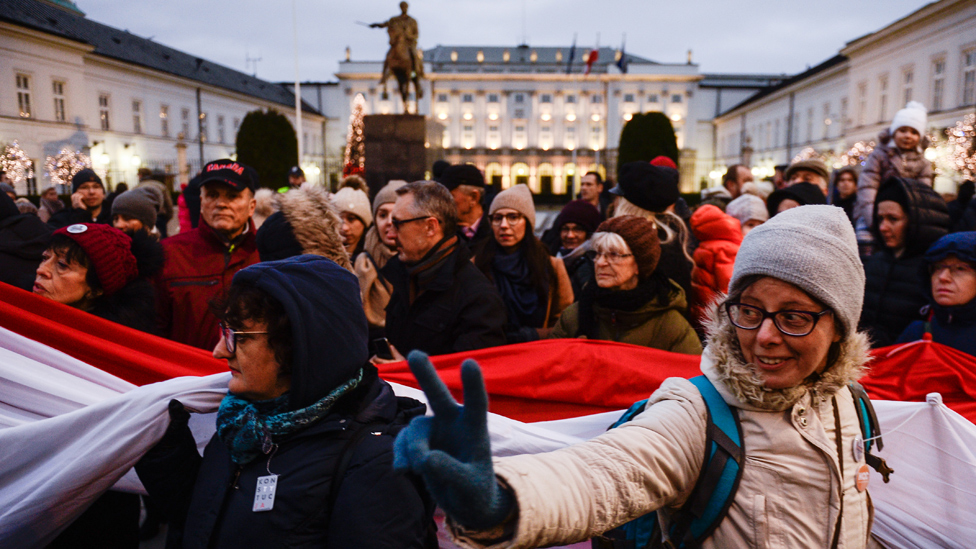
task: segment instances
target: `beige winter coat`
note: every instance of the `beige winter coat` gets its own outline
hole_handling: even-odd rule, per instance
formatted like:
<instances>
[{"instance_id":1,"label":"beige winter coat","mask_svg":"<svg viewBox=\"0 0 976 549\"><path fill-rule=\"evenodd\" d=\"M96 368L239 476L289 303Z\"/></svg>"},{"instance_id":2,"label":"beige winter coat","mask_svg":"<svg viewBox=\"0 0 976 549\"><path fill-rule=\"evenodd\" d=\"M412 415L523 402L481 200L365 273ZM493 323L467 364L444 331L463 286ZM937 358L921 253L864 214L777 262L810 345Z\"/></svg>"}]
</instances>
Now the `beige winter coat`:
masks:
<instances>
[{"instance_id":1,"label":"beige winter coat","mask_svg":"<svg viewBox=\"0 0 976 549\"><path fill-rule=\"evenodd\" d=\"M843 510L838 548L868 548L873 511L868 493L856 490L856 474L864 459L854 461L853 442L861 434L852 397L845 387L847 381L859 377L867 357L868 341L861 333L841 344L839 360L817 381L782 391L765 390L749 365L743 363L734 332L724 315L717 316L701 368L730 405L739 409L746 459L741 481L727 516L702 546L708 548L733 547L830 548L839 514ZM693 489L703 462L707 408L697 389L686 379L671 378L652 395L646 411L631 422L587 442L547 454L495 459L495 473L514 490L519 504L515 538L492 547L531 547L566 544L584 540L661 507L661 521L667 523L667 510L681 507ZM467 547L484 547L454 527L455 537ZM834 396L841 425L841 449L836 446ZM872 472L872 482L881 480Z\"/></svg>"}]
</instances>

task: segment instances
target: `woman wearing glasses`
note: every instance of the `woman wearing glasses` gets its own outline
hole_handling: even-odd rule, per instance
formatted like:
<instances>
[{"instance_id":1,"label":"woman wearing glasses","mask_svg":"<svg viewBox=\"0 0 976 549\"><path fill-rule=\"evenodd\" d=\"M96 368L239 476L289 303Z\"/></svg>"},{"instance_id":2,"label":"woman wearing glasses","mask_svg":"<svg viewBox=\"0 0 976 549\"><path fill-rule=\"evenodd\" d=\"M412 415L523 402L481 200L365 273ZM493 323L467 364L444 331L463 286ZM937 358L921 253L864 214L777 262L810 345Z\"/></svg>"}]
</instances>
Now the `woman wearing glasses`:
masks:
<instances>
[{"instance_id":1,"label":"woman wearing glasses","mask_svg":"<svg viewBox=\"0 0 976 549\"><path fill-rule=\"evenodd\" d=\"M897 344L921 339L924 333L931 334L932 340L976 356L976 297L976 232L959 232L942 237L925 252L921 288L929 300L926 320L916 321L909 325L898 339Z\"/></svg>"},{"instance_id":2,"label":"woman wearing glasses","mask_svg":"<svg viewBox=\"0 0 976 549\"><path fill-rule=\"evenodd\" d=\"M873 509L867 492L868 472L857 412L848 383L860 377L868 357L868 338L856 330L865 284L853 229L843 210L832 206L804 206L784 212L749 233L737 256L727 299L711 310L708 342L701 360L702 373L738 416L744 452L741 478L730 505L715 529L701 540L701 547L837 547L849 549L874 546L870 536ZM675 512L687 502L703 466L708 411L699 390L687 379L669 378L650 398L644 411L630 422L586 442L549 453L491 459L488 438L475 435L485 422L485 397L477 364L464 364L465 404L459 411L423 356L413 356L410 360L436 415L415 421L399 435L396 446L396 465L419 473L448 517L452 533L467 546L531 547L569 544L590 538L657 509L665 533Z\"/></svg>"},{"instance_id":3,"label":"woman wearing glasses","mask_svg":"<svg viewBox=\"0 0 976 549\"><path fill-rule=\"evenodd\" d=\"M506 306L507 316L505 331L508 343L531 341L546 337L564 309L574 301L572 285L562 260L550 256L545 246L534 236L535 212L531 191L525 184L519 184L497 194L488 210L493 236L475 253L474 263L496 286Z\"/></svg>"},{"instance_id":4,"label":"woman wearing glasses","mask_svg":"<svg viewBox=\"0 0 976 549\"><path fill-rule=\"evenodd\" d=\"M169 517L168 547L325 547L426 547L430 516L424 498L411 478L392 472L392 436L413 416L424 413L424 405L411 399L398 399L368 361L366 320L355 275L330 260L314 255L302 255L283 260L259 263L236 273L225 301L213 307L223 323L213 357L226 360L231 374L227 393L216 415L216 433L200 456L187 424L190 416L177 399L170 402L170 424L161 441L142 458L135 468L145 488Z\"/></svg>"},{"instance_id":5,"label":"woman wearing glasses","mask_svg":"<svg viewBox=\"0 0 976 549\"><path fill-rule=\"evenodd\" d=\"M553 338L581 337L627 343L687 354L701 355L702 347L696 334L682 314L687 308L687 302L682 288L655 269L662 253L655 226L644 218L633 216L621 216L602 222L592 239L590 255L594 263L595 283L586 285L578 301L566 309L550 335Z\"/></svg>"}]
</instances>

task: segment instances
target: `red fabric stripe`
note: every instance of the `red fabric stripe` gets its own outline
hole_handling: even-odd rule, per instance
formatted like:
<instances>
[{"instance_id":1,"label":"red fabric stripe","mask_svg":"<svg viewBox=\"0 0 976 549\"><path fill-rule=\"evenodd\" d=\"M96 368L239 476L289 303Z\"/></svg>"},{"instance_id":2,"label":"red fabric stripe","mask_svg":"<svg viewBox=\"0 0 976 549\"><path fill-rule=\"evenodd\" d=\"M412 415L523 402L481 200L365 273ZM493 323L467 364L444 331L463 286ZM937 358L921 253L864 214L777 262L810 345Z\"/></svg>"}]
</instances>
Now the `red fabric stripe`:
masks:
<instances>
[{"instance_id":1,"label":"red fabric stripe","mask_svg":"<svg viewBox=\"0 0 976 549\"><path fill-rule=\"evenodd\" d=\"M612 342L576 339L547 340L433 357L432 361L446 384L457 399L461 399L460 363L467 358L474 358L482 368L490 398L490 411L526 422L567 418L627 408L635 401L645 399L668 377L692 377L699 374L700 357ZM413 387L417 384L406 363L381 365L380 374L384 379Z\"/></svg>"},{"instance_id":2,"label":"red fabric stripe","mask_svg":"<svg viewBox=\"0 0 976 549\"><path fill-rule=\"evenodd\" d=\"M142 385L180 376L205 375L227 371L226 361L214 359L209 352L134 330L5 284L0 283L0 326L33 340L61 351L77 359L137 385Z\"/></svg>"}]
</instances>

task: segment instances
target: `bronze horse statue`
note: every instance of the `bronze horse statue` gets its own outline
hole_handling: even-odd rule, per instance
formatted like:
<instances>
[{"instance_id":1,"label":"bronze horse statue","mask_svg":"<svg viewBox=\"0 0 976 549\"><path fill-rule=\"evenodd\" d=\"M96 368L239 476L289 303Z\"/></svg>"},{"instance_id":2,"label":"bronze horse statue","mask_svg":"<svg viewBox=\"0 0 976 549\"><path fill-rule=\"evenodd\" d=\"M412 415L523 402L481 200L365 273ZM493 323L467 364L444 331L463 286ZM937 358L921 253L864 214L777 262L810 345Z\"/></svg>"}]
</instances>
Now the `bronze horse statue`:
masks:
<instances>
[{"instance_id":1,"label":"bronze horse statue","mask_svg":"<svg viewBox=\"0 0 976 549\"><path fill-rule=\"evenodd\" d=\"M383 87L382 99L388 99L387 80L391 75L397 79L399 91L403 102L405 113L409 113L408 100L410 83L413 82L416 98L420 99L424 93L419 81L423 76L423 63L421 55L417 48L418 26L415 20L407 14L407 2L400 2L401 15L392 18L387 22L370 24L371 28L388 28L390 48L385 58L380 83Z\"/></svg>"}]
</instances>

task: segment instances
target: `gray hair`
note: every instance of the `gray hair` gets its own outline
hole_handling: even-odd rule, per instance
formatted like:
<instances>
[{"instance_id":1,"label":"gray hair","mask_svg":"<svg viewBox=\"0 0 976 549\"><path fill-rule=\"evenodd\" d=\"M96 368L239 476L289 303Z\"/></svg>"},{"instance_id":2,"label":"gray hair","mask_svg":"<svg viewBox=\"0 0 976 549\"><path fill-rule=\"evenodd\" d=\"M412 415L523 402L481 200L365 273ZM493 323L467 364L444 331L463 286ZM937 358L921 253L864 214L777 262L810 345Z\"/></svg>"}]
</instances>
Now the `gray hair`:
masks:
<instances>
[{"instance_id":1,"label":"gray hair","mask_svg":"<svg viewBox=\"0 0 976 549\"><path fill-rule=\"evenodd\" d=\"M443 229L444 236L452 236L457 232L458 220L457 210L453 197L448 189L438 182L425 180L411 182L397 189L396 192L397 196L403 196L409 193L413 195L415 207L420 214L428 215L437 219Z\"/></svg>"}]
</instances>

